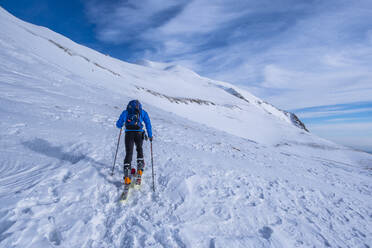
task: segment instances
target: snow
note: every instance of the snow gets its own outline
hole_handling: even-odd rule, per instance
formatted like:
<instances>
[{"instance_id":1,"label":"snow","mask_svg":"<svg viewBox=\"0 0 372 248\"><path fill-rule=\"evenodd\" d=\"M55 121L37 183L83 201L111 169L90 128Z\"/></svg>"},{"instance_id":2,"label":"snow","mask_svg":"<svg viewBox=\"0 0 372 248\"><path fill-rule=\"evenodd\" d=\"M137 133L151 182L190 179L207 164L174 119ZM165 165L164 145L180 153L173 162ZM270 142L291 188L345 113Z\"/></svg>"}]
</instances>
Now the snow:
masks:
<instances>
[{"instance_id":1,"label":"snow","mask_svg":"<svg viewBox=\"0 0 372 248\"><path fill-rule=\"evenodd\" d=\"M12 16L0 8L0 165L0 247L241 247L372 247L372 170L372 159L370 154L354 151L315 136L293 125L283 112L247 92L227 83L204 78L189 70L172 63L143 62L138 65L120 61L79 45L47 29L26 23ZM152 184L149 142L144 143L146 165L142 187L138 190L132 190L126 205L118 202L122 187L124 148L121 142L114 176L110 176L119 130L113 126L127 102L134 98L139 99L150 116L153 125L154 139L153 145L156 193L152 193Z\"/></svg>"}]
</instances>

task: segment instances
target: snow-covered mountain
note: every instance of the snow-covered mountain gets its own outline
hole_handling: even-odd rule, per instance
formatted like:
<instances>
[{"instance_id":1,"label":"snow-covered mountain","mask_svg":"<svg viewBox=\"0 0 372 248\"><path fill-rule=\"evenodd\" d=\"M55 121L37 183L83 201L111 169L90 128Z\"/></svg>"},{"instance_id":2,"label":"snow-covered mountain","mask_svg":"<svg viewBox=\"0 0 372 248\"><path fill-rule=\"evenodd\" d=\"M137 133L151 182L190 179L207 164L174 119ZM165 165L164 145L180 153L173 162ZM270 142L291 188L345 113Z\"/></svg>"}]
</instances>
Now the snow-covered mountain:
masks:
<instances>
[{"instance_id":1,"label":"snow-covered mountain","mask_svg":"<svg viewBox=\"0 0 372 248\"><path fill-rule=\"evenodd\" d=\"M159 63L143 60L135 64L126 63L77 44L70 40L45 28L23 22L0 8L0 187L0 247L370 247L372 243L372 204L371 155L346 148L312 135L295 115L278 109L247 92L230 84L205 78L190 70L171 63ZM114 177L110 176L118 132L114 123L130 99L139 99L150 115L154 131L154 161L156 193L151 192L151 173L149 145L145 144L147 168L142 189L133 192L124 206L117 201L122 187L122 160L124 153L122 143Z\"/></svg>"}]
</instances>

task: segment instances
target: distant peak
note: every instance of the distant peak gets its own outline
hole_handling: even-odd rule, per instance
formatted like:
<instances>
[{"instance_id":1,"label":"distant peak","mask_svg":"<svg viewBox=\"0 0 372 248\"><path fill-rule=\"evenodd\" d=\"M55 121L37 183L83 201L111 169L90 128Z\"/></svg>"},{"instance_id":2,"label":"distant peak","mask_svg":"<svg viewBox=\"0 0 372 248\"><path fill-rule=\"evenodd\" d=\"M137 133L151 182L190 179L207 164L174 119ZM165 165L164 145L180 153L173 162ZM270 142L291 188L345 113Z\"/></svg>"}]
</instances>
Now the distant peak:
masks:
<instances>
[{"instance_id":1,"label":"distant peak","mask_svg":"<svg viewBox=\"0 0 372 248\"><path fill-rule=\"evenodd\" d=\"M189 74L199 76L197 73L188 68L172 62L156 62L144 59L143 59L135 61L135 64L140 65L151 68L164 71L176 72L177 73Z\"/></svg>"},{"instance_id":2,"label":"distant peak","mask_svg":"<svg viewBox=\"0 0 372 248\"><path fill-rule=\"evenodd\" d=\"M151 68L162 70L165 70L163 69L170 65L171 64L159 62L156 62L144 59L139 59L141 60L138 60L134 63L136 64Z\"/></svg>"}]
</instances>

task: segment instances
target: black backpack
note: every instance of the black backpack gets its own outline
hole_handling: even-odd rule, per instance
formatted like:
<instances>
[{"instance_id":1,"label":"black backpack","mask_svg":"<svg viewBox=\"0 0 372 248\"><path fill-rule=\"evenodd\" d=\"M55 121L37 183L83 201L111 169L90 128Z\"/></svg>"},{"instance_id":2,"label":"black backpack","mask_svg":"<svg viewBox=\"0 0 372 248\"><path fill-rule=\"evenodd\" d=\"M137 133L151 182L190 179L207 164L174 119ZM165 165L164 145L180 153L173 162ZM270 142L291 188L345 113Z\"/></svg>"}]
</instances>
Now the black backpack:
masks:
<instances>
[{"instance_id":1,"label":"black backpack","mask_svg":"<svg viewBox=\"0 0 372 248\"><path fill-rule=\"evenodd\" d=\"M142 111L142 107L139 101L137 100L133 100L129 102L127 106L127 117L125 122L125 126L127 130L141 130L142 128L142 124L140 118L140 116Z\"/></svg>"}]
</instances>

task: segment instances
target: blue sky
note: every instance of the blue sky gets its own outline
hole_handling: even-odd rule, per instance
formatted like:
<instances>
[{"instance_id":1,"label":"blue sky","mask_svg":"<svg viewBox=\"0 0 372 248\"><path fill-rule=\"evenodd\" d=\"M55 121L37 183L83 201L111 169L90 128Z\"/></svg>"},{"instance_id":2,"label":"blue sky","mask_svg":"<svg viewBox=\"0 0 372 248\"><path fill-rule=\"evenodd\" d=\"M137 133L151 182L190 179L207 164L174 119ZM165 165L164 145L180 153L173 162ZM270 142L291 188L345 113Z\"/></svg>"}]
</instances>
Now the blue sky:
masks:
<instances>
[{"instance_id":1,"label":"blue sky","mask_svg":"<svg viewBox=\"0 0 372 248\"><path fill-rule=\"evenodd\" d=\"M351 1L347 0L238 0L175 0L75 0L56 1L46 0L0 0L0 5L16 16L26 21L47 27L70 38L75 41L104 53L131 62L141 59L176 62L193 70L204 76L236 84L280 108L295 112L305 123L311 131L321 136L346 145L372 151L372 1L368 0Z\"/></svg>"}]
</instances>

